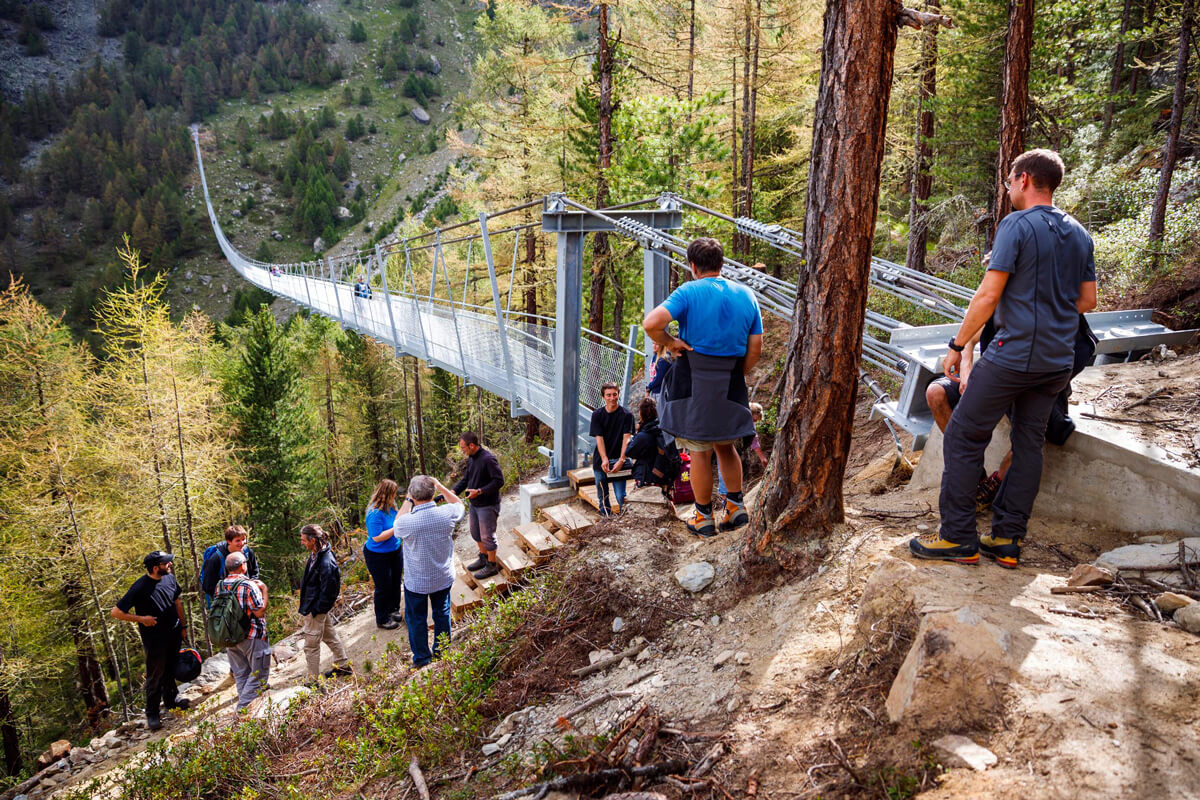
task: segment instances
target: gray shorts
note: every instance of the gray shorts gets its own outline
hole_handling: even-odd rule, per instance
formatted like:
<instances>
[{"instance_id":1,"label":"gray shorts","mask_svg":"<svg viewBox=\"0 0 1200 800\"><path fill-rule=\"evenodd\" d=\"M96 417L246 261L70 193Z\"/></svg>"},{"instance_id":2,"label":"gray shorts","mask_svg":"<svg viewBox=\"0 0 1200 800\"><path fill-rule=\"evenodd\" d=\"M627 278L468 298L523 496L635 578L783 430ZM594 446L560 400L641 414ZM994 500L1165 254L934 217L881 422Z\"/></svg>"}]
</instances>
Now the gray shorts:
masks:
<instances>
[{"instance_id":1,"label":"gray shorts","mask_svg":"<svg viewBox=\"0 0 1200 800\"><path fill-rule=\"evenodd\" d=\"M740 442L742 438L711 442L691 440L681 437L675 437L675 443L678 449L685 450L689 452L704 452L714 450L716 446L734 445Z\"/></svg>"},{"instance_id":2,"label":"gray shorts","mask_svg":"<svg viewBox=\"0 0 1200 800\"><path fill-rule=\"evenodd\" d=\"M500 508L499 506L489 506L479 507L472 504L469 509L469 526L471 538L475 541L481 543L486 551L493 552L497 550L497 544L495 534Z\"/></svg>"}]
</instances>

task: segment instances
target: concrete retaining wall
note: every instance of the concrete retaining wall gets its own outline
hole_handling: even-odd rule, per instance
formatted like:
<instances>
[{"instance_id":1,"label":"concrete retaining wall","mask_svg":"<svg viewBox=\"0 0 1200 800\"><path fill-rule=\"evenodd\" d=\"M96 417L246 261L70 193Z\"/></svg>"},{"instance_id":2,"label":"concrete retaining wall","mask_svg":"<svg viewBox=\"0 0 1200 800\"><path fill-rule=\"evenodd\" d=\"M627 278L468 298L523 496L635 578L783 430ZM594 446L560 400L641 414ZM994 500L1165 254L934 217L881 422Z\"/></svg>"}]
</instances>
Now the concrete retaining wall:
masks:
<instances>
[{"instance_id":1,"label":"concrete retaining wall","mask_svg":"<svg viewBox=\"0 0 1200 800\"><path fill-rule=\"evenodd\" d=\"M1192 534L1200 533L1200 469L1190 468L1158 447L1136 440L1119 427L1072 415L1078 427L1063 447L1046 444L1042 486L1033 513L1046 518L1076 520L1132 532L1175 531ZM934 492L934 505L943 469L943 438L935 426L910 483L910 491ZM1009 427L1006 419L997 428L984 460L989 472L996 469L1008 448Z\"/></svg>"}]
</instances>

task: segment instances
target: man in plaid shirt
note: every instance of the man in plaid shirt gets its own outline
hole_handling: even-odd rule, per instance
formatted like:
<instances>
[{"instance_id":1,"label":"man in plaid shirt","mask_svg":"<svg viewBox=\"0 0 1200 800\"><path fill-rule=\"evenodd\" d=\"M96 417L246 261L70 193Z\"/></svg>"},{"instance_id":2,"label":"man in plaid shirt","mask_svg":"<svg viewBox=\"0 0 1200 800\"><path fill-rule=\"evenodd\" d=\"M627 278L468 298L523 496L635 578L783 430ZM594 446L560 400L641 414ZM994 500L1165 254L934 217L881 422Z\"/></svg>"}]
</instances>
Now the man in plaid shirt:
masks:
<instances>
[{"instance_id":1,"label":"man in plaid shirt","mask_svg":"<svg viewBox=\"0 0 1200 800\"><path fill-rule=\"evenodd\" d=\"M267 605L268 593L265 583L247 578L247 558L241 551L235 550L226 557L226 576L220 583L219 592L232 591L239 606L246 614L250 624L247 638L236 646L229 647L226 651L238 692L237 712L243 712L268 686L271 655L264 618Z\"/></svg>"},{"instance_id":2,"label":"man in plaid shirt","mask_svg":"<svg viewBox=\"0 0 1200 800\"><path fill-rule=\"evenodd\" d=\"M454 528L464 515L464 505L452 491L430 476L418 475L410 481L405 502L400 507L394 522L394 535L401 540L405 569L404 577L405 617L414 667L422 667L440 656L442 646L448 643L450 635L450 592L454 579L452 563ZM432 605L435 637L433 652L428 646L427 603ZM435 491L443 496L447 505L437 506L434 501Z\"/></svg>"}]
</instances>

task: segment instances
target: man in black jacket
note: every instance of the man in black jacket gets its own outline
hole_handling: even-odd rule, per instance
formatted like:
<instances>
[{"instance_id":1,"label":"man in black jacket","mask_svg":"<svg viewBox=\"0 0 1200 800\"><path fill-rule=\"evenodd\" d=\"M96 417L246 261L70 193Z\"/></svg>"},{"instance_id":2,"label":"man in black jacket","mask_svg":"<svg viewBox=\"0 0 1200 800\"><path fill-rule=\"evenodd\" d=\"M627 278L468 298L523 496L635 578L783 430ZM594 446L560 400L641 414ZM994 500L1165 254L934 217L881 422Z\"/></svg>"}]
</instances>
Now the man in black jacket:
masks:
<instances>
[{"instance_id":1,"label":"man in black jacket","mask_svg":"<svg viewBox=\"0 0 1200 800\"><path fill-rule=\"evenodd\" d=\"M301 582L299 612L303 620L302 633L304 640L309 679L315 679L320 671L320 645L322 641L329 647L333 656L333 667L325 673L325 678L352 674L353 670L329 613L332 609L340 593L340 569L330 547L328 534L318 525L310 524L301 528L301 543L310 553Z\"/></svg>"},{"instance_id":2,"label":"man in black jacket","mask_svg":"<svg viewBox=\"0 0 1200 800\"><path fill-rule=\"evenodd\" d=\"M469 457L465 474L452 488L452 492L469 500L469 526L472 539L476 542L480 556L466 567L478 578L484 579L498 574L497 543L495 535L500 508L500 491L505 481L498 461L494 455L480 446L478 436L469 430L459 436L459 448Z\"/></svg>"}]
</instances>

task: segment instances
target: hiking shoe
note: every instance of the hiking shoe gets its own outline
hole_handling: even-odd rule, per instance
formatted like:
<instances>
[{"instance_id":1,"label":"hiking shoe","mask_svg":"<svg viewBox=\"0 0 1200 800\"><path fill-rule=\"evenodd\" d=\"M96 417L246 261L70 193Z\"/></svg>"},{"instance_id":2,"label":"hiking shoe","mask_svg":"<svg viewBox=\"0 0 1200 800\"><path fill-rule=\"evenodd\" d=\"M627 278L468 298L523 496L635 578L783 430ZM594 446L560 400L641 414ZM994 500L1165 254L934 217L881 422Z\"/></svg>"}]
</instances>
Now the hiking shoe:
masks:
<instances>
[{"instance_id":1,"label":"hiking shoe","mask_svg":"<svg viewBox=\"0 0 1200 800\"><path fill-rule=\"evenodd\" d=\"M400 625L400 623L390 616L386 621L380 624L377 624L377 628L387 630L392 630L397 629Z\"/></svg>"},{"instance_id":2,"label":"hiking shoe","mask_svg":"<svg viewBox=\"0 0 1200 800\"><path fill-rule=\"evenodd\" d=\"M943 560L966 564L977 564L979 560L979 546L974 544L969 545L953 543L942 538L939 532L934 531L917 536L910 540L909 545L911 551L917 558L936 560Z\"/></svg>"},{"instance_id":3,"label":"hiking shoe","mask_svg":"<svg viewBox=\"0 0 1200 800\"><path fill-rule=\"evenodd\" d=\"M486 556L481 554L477 559L466 566L466 570L473 572L484 568L489 562Z\"/></svg>"},{"instance_id":4,"label":"hiking shoe","mask_svg":"<svg viewBox=\"0 0 1200 800\"><path fill-rule=\"evenodd\" d=\"M484 579L489 578L498 574L499 570L496 564L492 562L487 562L485 566L480 570L473 572L474 577L477 579Z\"/></svg>"},{"instance_id":5,"label":"hiking shoe","mask_svg":"<svg viewBox=\"0 0 1200 800\"><path fill-rule=\"evenodd\" d=\"M714 517L712 513L706 514L697 509L694 516L693 521L686 524L689 531L703 537L710 537L716 534L716 527Z\"/></svg>"},{"instance_id":6,"label":"hiking shoe","mask_svg":"<svg viewBox=\"0 0 1200 800\"><path fill-rule=\"evenodd\" d=\"M325 678L334 678L344 676L352 676L354 672L352 667L348 665L336 666L327 671L323 674Z\"/></svg>"},{"instance_id":7,"label":"hiking shoe","mask_svg":"<svg viewBox=\"0 0 1200 800\"><path fill-rule=\"evenodd\" d=\"M162 729L163 725L160 718L157 714L153 715L147 714L147 729L150 731L156 731Z\"/></svg>"},{"instance_id":8,"label":"hiking shoe","mask_svg":"<svg viewBox=\"0 0 1200 800\"><path fill-rule=\"evenodd\" d=\"M985 556L995 561L997 565L1014 570L1018 565L1021 547L1019 539L995 537L991 533L980 537L979 551Z\"/></svg>"},{"instance_id":9,"label":"hiking shoe","mask_svg":"<svg viewBox=\"0 0 1200 800\"><path fill-rule=\"evenodd\" d=\"M981 511L986 510L991 506L998 492L1002 481L997 471L988 476L981 478L978 484L975 497L977 509Z\"/></svg>"},{"instance_id":10,"label":"hiking shoe","mask_svg":"<svg viewBox=\"0 0 1200 800\"><path fill-rule=\"evenodd\" d=\"M725 503L725 517L720 526L721 531L729 531L734 530L748 523L748 515L744 503L740 503L727 499Z\"/></svg>"},{"instance_id":11,"label":"hiking shoe","mask_svg":"<svg viewBox=\"0 0 1200 800\"><path fill-rule=\"evenodd\" d=\"M166 703L165 705L168 710L176 710L185 711L190 708L190 701L186 698L176 698L175 701Z\"/></svg>"}]
</instances>

